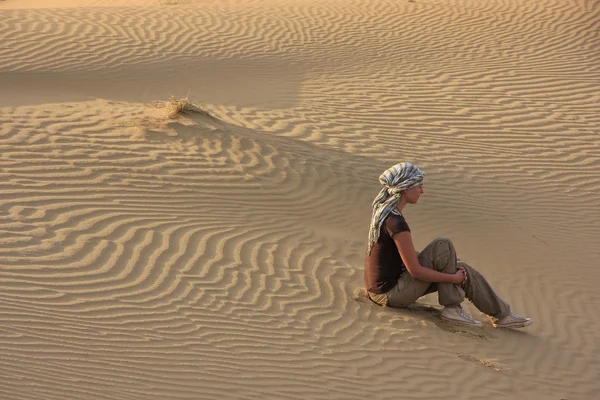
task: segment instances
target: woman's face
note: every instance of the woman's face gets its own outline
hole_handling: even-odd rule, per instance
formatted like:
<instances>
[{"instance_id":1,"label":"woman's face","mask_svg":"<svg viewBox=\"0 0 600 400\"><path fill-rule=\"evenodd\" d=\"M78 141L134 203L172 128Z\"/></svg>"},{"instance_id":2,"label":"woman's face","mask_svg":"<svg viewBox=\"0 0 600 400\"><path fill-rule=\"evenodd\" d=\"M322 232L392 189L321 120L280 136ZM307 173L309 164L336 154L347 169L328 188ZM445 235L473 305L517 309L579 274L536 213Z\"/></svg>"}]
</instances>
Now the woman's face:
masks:
<instances>
[{"instance_id":1,"label":"woman's face","mask_svg":"<svg viewBox=\"0 0 600 400\"><path fill-rule=\"evenodd\" d=\"M415 187L408 189L404 191L403 195L406 199L407 204L415 204L417 203L420 196L420 195L424 193L423 186L422 184Z\"/></svg>"}]
</instances>

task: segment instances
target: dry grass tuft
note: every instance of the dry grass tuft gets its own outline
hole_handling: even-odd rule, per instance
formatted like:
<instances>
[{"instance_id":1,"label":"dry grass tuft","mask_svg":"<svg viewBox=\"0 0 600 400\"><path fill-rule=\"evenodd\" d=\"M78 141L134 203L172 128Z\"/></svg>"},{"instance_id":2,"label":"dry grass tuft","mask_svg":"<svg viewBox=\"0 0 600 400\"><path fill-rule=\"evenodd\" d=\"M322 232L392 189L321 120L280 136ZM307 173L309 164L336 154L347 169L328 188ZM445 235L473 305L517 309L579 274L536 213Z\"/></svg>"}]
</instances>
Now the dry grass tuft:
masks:
<instances>
[{"instance_id":1,"label":"dry grass tuft","mask_svg":"<svg viewBox=\"0 0 600 400\"><path fill-rule=\"evenodd\" d=\"M156 107L160 108L164 108L167 112L168 117L172 119L176 118L180 114L198 113L209 116L211 115L208 112L195 105L190 101L188 97L177 97L171 95L168 102L155 102Z\"/></svg>"}]
</instances>

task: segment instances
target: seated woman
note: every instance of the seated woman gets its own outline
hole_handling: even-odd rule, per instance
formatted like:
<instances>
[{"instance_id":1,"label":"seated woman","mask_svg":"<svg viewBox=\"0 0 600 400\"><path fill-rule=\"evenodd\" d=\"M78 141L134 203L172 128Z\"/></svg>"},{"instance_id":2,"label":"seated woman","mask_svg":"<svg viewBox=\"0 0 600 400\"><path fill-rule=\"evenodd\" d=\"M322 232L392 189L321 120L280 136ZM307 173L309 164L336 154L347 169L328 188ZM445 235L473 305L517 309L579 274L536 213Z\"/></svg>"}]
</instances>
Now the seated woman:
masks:
<instances>
[{"instance_id":1,"label":"seated woman","mask_svg":"<svg viewBox=\"0 0 600 400\"><path fill-rule=\"evenodd\" d=\"M416 204L423 193L423 172L411 163L400 163L385 171L378 179L384 187L373 202L373 211L369 235L368 250L365 265L365 282L368 296L379 305L394 307L406 307L422 296L437 291L440 304L445 307L441 313L442 319L472 326L482 327L481 322L475 320L461 308L461 304L466 296L481 311L491 317L494 327L521 328L532 324L532 320L512 313L508 304L501 299L482 275L472 267L457 259L456 252L450 240L445 238L438 238L425 247L419 254L415 251L409 226L402 215L402 211L407 204Z\"/></svg>"}]
</instances>

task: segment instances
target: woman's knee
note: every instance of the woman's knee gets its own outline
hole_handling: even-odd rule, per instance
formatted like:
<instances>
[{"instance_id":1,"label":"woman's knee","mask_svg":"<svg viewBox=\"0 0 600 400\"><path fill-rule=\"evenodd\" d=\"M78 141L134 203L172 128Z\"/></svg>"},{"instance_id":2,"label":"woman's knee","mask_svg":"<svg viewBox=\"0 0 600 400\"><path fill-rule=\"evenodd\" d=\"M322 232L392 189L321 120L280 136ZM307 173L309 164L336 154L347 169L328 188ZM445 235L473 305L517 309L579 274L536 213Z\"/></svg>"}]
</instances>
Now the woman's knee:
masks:
<instances>
[{"instance_id":1,"label":"woman's knee","mask_svg":"<svg viewBox=\"0 0 600 400\"><path fill-rule=\"evenodd\" d=\"M442 250L446 250L451 252L455 252L454 246L452 242L449 238L443 237L439 237L434 240L435 245L439 247Z\"/></svg>"}]
</instances>

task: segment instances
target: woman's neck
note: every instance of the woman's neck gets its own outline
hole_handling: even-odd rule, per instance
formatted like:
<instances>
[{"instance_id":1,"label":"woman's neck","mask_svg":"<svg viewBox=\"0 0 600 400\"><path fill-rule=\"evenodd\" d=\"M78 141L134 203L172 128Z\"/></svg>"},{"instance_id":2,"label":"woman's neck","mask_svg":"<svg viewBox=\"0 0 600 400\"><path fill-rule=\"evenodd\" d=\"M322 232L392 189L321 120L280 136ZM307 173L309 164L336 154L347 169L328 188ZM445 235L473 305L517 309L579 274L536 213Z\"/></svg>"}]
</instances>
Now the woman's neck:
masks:
<instances>
[{"instance_id":1,"label":"woman's neck","mask_svg":"<svg viewBox=\"0 0 600 400\"><path fill-rule=\"evenodd\" d=\"M406 205L406 203L402 198L398 204L397 204L395 208L398 212L402 213L403 210Z\"/></svg>"}]
</instances>

